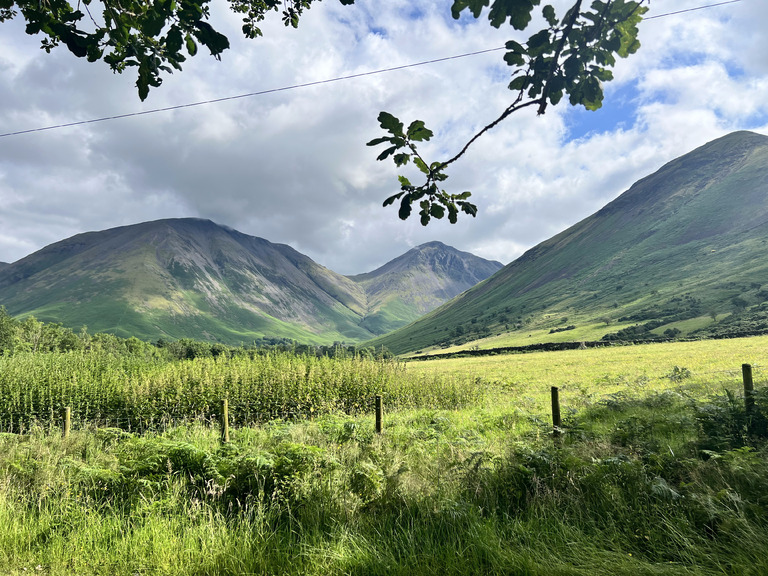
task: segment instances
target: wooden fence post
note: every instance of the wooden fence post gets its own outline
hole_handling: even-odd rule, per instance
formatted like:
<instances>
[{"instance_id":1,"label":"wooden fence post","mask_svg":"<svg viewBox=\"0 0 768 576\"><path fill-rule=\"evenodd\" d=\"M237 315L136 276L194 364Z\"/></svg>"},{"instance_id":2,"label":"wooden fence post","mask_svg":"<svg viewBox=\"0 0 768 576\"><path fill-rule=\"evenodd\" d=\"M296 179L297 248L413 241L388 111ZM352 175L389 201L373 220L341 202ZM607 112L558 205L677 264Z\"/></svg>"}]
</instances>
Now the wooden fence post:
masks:
<instances>
[{"instance_id":1,"label":"wooden fence post","mask_svg":"<svg viewBox=\"0 0 768 576\"><path fill-rule=\"evenodd\" d=\"M375 395L375 430L376 434L381 434L383 427L383 403L381 395Z\"/></svg>"},{"instance_id":2,"label":"wooden fence post","mask_svg":"<svg viewBox=\"0 0 768 576\"><path fill-rule=\"evenodd\" d=\"M63 419L63 439L67 439L69 437L71 426L71 407L68 406L64 408Z\"/></svg>"},{"instance_id":3,"label":"wooden fence post","mask_svg":"<svg viewBox=\"0 0 768 576\"><path fill-rule=\"evenodd\" d=\"M749 364L742 364L742 371L744 392L745 412L747 424L747 432L752 433L753 425L753 421L755 414L755 407L754 388L752 370L752 366Z\"/></svg>"},{"instance_id":4,"label":"wooden fence post","mask_svg":"<svg viewBox=\"0 0 768 576\"><path fill-rule=\"evenodd\" d=\"M553 419L553 436L556 438L560 436L561 420L560 406L559 399L559 391L558 387L552 386L551 389L552 421Z\"/></svg>"},{"instance_id":5,"label":"wooden fence post","mask_svg":"<svg viewBox=\"0 0 768 576\"><path fill-rule=\"evenodd\" d=\"M229 420L228 399L222 399L221 422L221 440L223 443L227 443L230 441L229 428Z\"/></svg>"}]
</instances>

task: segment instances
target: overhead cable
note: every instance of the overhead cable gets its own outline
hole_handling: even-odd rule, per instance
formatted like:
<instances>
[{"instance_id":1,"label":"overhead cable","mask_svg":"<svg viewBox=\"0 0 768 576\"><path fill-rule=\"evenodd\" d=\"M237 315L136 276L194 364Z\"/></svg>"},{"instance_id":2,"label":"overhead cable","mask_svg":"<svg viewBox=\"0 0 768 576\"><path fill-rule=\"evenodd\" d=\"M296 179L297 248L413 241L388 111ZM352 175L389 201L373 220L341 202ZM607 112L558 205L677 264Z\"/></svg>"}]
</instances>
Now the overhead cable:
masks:
<instances>
[{"instance_id":1,"label":"overhead cable","mask_svg":"<svg viewBox=\"0 0 768 576\"><path fill-rule=\"evenodd\" d=\"M62 128L78 126L113 120L135 117L217 103L303 88L369 76L458 59L506 49L504 46L493 48L393 67L305 83L230 96L183 104L85 120L47 126L0 134L0 138L53 130ZM741 2L743 0L728 0L726 1L647 17L643 20L648 20L670 16L692 11Z\"/></svg>"}]
</instances>

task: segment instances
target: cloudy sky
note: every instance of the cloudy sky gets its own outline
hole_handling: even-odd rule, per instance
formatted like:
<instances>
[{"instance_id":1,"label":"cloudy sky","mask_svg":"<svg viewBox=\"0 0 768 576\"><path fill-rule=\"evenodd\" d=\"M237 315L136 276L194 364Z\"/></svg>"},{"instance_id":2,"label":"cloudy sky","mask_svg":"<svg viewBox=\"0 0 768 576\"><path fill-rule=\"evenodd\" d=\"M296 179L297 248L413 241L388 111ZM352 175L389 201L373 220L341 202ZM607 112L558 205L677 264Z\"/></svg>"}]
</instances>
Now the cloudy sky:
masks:
<instances>
[{"instance_id":1,"label":"cloudy sky","mask_svg":"<svg viewBox=\"0 0 768 576\"><path fill-rule=\"evenodd\" d=\"M601 111L591 113L562 103L538 118L533 110L517 113L485 136L449 171L448 191L471 190L480 214L453 225L440 221L423 228L416 219L400 221L395 207L381 208L382 200L398 190L395 165L374 160L378 152L364 144L381 133L375 117L384 109L407 121L421 118L436 134L426 151L433 160L453 155L472 134L491 121L510 103L509 71L498 51L334 82L138 116L0 138L0 261L13 262L44 246L77 233L169 217L201 217L271 241L288 244L343 275L370 271L420 243L436 240L504 263L594 212L666 162L731 131L745 129L768 135L768 1L750 0L655 18L651 17L713 4L723 0L654 0L640 30L641 51L617 65ZM328 0L306 12L298 30L283 28L278 14L263 26L264 37L253 41L240 37L238 17L227 12L224 2L213 2L214 24L229 36L232 45L219 63L202 51L141 103L131 75L113 75L105 64L80 61L63 48L47 55L19 20L3 23L0 38L0 134L151 110L311 83L500 47L509 39L526 39L510 27L494 30L485 19L453 21L448 0L360 0L349 8Z\"/></svg>"}]
</instances>

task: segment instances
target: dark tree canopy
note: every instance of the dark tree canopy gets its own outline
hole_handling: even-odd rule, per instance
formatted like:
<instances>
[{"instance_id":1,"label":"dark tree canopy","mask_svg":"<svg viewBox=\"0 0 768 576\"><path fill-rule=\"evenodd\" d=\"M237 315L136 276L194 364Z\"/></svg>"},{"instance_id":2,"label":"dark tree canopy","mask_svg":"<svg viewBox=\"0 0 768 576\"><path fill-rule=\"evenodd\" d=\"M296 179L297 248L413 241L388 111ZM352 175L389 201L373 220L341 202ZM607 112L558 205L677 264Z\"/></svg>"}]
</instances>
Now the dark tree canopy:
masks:
<instances>
[{"instance_id":1,"label":"dark tree canopy","mask_svg":"<svg viewBox=\"0 0 768 576\"><path fill-rule=\"evenodd\" d=\"M559 16L549 3L540 9L546 26L530 35L526 43L508 40L504 60L512 68L509 89L515 94L511 103L498 118L481 130L453 157L444 161L427 162L418 152L417 144L430 139L433 133L418 119L407 126L392 114L382 111L379 121L386 134L369 142L369 146L386 145L378 160L392 159L399 168L412 161L423 175L424 183L415 186L404 176L399 176L400 190L385 201L385 206L399 202L399 217L405 219L411 215L414 203L418 203L421 224L447 216L450 222L455 223L460 211L475 216L478 208L468 200L470 193L449 194L439 186L447 177L445 169L463 155L476 139L518 110L533 106L540 115L567 96L570 103L595 110L601 106L603 98L602 83L612 79L611 69L619 56L625 58L639 49L637 25L646 11L647 0L594 0L589 5L583 0L573 0L572 6ZM119 73L135 68L138 96L144 101L151 87L161 86L162 74L180 70L187 56L195 56L202 45L218 60L229 45L229 40L210 25L210 0L79 0L73 5L69 0L0 0L0 23L21 15L26 21L26 32L31 35L42 34L41 47L48 52L62 44L72 53L91 62L102 60ZM476 18L486 14L491 26L498 28L507 24L519 31L527 29L541 0L453 0L451 15L458 20L466 11ZM259 25L271 12L282 13L283 24L296 28L304 11L321 0L228 0L230 10L242 15L242 33L250 39L262 35ZM338 0L345 5L353 4L356 0Z\"/></svg>"}]
</instances>

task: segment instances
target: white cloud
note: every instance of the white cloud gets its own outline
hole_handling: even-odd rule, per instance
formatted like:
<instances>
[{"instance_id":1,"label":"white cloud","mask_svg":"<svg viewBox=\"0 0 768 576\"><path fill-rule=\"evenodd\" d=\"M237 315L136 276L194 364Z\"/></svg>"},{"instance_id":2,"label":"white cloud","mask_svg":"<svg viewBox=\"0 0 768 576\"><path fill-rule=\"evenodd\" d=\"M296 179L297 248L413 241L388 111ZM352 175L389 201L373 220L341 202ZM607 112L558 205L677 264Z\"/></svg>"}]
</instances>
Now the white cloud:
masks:
<instances>
[{"instance_id":1,"label":"white cloud","mask_svg":"<svg viewBox=\"0 0 768 576\"><path fill-rule=\"evenodd\" d=\"M289 244L336 271L352 274L371 270L416 244L435 239L507 263L535 244L589 215L660 165L734 129L766 130L768 123L768 41L763 33L768 12L765 3L746 0L741 3L643 22L640 52L616 66L616 80L606 86L606 111L582 137L570 138L571 114L565 103L538 117L530 110L513 116L480 139L450 171L449 191L471 190L481 212L452 226L442 221L423 229L416 219L400 222L395 207L381 208L383 199L398 190L394 165L374 161L378 152L364 144L381 133L375 116L385 109L405 120L423 119L437 135L424 149L430 159L444 159L509 105L508 70L497 52L347 80L158 113L0 139L0 261L13 261L44 245L79 232L168 217L201 216L269 240ZM0 133L270 90L501 46L507 38L522 36L510 29L494 30L484 20L450 18L450 1L403 0L381 3L360 0L350 8L328 1L309 10L297 31L283 28L278 19L264 24L264 37L251 42L239 37L240 18L227 12L216 15L216 24L225 27L233 46L219 62L202 54L185 62L184 71L169 77L140 104L131 76L112 75L104 64L79 61L61 49L47 56L17 22L5 23L0 42L0 99L4 104ZM652 3L652 14L672 10L668 3ZM697 0L675 2L674 10L701 5ZM609 108L611 95L621 95L620 104Z\"/></svg>"}]
</instances>

